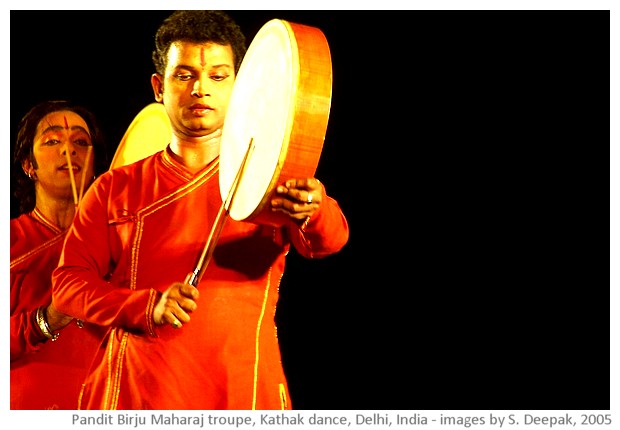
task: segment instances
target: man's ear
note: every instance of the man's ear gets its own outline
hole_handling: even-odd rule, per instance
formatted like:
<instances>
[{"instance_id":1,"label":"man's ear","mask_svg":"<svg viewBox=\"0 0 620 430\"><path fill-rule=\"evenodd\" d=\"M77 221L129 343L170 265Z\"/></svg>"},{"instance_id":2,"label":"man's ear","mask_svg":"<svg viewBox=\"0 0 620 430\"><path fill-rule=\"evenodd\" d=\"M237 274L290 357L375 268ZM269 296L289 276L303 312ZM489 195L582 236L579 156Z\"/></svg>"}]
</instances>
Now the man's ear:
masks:
<instances>
[{"instance_id":1,"label":"man's ear","mask_svg":"<svg viewBox=\"0 0 620 430\"><path fill-rule=\"evenodd\" d=\"M151 82L154 93L155 100L160 103L163 102L163 78L160 74L156 73L153 73L151 77Z\"/></svg>"}]
</instances>

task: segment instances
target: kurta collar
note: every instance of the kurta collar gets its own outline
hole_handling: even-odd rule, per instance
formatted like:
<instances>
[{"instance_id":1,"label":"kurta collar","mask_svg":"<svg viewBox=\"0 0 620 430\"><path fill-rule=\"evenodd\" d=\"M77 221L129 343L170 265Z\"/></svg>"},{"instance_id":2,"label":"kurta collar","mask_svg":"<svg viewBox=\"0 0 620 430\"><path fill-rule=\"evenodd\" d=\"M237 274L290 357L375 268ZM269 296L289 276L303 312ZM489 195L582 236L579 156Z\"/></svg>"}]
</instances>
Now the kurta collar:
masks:
<instances>
[{"instance_id":1,"label":"kurta collar","mask_svg":"<svg viewBox=\"0 0 620 430\"><path fill-rule=\"evenodd\" d=\"M31 217L45 226L52 231L57 234L63 233L65 231L53 223L43 215L43 214L36 206L33 211L30 213Z\"/></svg>"},{"instance_id":2,"label":"kurta collar","mask_svg":"<svg viewBox=\"0 0 620 430\"><path fill-rule=\"evenodd\" d=\"M205 175L219 167L219 155L200 171L195 174L192 173L173 157L169 144L162 153L161 160L163 165L177 175L182 177L189 181Z\"/></svg>"}]
</instances>

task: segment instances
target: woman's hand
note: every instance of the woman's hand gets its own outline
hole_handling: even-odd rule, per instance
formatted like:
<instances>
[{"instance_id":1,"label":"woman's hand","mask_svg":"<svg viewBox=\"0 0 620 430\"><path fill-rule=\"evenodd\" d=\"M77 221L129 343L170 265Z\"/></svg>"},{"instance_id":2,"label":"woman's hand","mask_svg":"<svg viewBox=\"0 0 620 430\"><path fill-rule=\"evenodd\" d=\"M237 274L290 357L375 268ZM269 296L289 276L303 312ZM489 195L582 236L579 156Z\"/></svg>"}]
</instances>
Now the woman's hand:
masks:
<instances>
[{"instance_id":1,"label":"woman's hand","mask_svg":"<svg viewBox=\"0 0 620 430\"><path fill-rule=\"evenodd\" d=\"M45 315L48 326L52 333L60 330L69 324L73 319L73 317L60 312L55 308L53 304L50 304L46 309L46 315Z\"/></svg>"}]
</instances>

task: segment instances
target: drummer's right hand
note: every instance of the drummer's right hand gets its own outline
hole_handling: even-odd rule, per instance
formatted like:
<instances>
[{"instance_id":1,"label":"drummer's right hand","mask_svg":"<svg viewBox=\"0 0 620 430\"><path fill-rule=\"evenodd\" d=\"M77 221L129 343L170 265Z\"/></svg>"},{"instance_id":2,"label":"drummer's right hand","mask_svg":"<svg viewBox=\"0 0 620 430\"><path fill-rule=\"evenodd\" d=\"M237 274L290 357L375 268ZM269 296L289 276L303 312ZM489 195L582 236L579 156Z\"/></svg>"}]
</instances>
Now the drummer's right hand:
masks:
<instances>
[{"instance_id":1,"label":"drummer's right hand","mask_svg":"<svg viewBox=\"0 0 620 430\"><path fill-rule=\"evenodd\" d=\"M194 311L197 307L196 301L199 296L199 292L197 288L189 284L179 283L173 283L163 294L155 306L153 317L155 325L169 324L174 328L178 328L182 327L183 323L187 323L191 320L189 314Z\"/></svg>"}]
</instances>

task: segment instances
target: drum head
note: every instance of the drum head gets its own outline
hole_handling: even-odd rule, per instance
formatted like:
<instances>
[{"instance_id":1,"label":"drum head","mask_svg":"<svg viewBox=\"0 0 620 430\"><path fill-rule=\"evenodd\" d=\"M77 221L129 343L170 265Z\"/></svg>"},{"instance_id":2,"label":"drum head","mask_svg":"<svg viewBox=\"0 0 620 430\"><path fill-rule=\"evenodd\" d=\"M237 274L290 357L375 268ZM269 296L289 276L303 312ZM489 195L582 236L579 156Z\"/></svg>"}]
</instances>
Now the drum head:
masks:
<instances>
[{"instance_id":1,"label":"drum head","mask_svg":"<svg viewBox=\"0 0 620 430\"><path fill-rule=\"evenodd\" d=\"M249 147L253 145L229 210L229 215L236 220L246 220L259 223L278 224L284 222L271 214L269 202L276 187L287 179L312 177L316 170L326 130L331 98L331 62L327 42L323 34L315 28L275 19L266 23L258 32L249 47L239 70L232 93L223 129L220 153L220 191L223 201L227 201L239 169ZM318 56L315 60L308 56Z\"/></svg>"}]
</instances>

